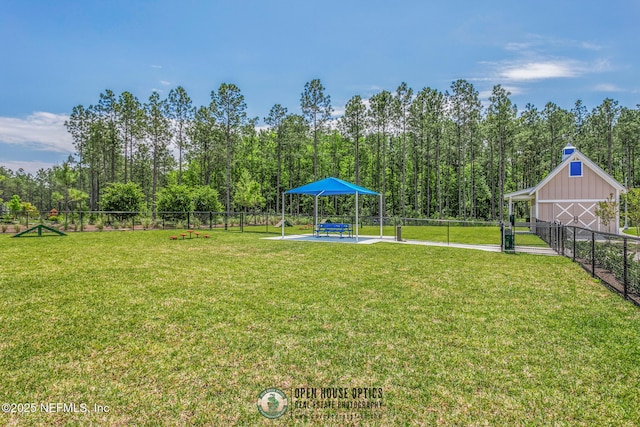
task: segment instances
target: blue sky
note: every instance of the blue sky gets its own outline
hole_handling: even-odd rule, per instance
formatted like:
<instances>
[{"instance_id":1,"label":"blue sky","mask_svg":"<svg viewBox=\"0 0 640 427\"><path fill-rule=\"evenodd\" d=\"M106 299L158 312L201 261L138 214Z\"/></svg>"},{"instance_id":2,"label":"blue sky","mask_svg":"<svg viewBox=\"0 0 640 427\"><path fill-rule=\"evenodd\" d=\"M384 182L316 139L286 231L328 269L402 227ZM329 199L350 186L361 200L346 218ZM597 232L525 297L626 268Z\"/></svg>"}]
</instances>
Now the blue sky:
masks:
<instances>
[{"instance_id":1,"label":"blue sky","mask_svg":"<svg viewBox=\"0 0 640 427\"><path fill-rule=\"evenodd\" d=\"M29 172L61 162L74 150L63 123L74 106L95 104L103 90L130 91L144 103L154 90L165 96L171 88L183 85L197 106L210 103L210 93L223 82L234 83L243 91L250 116L263 118L276 102L298 114L300 95L306 82L320 77L337 115L354 94L366 98L384 89L394 91L403 80L416 91L428 86L445 92L456 78L471 81L485 102L494 84L501 84L512 92L511 100L521 109L529 102L542 109L549 100L568 110L580 98L590 111L608 97L618 100L622 106L633 107L640 103L640 54L638 30L640 2L628 0L601 2L571 1L394 1L266 1L117 1L72 1L0 0L0 165Z\"/></svg>"}]
</instances>

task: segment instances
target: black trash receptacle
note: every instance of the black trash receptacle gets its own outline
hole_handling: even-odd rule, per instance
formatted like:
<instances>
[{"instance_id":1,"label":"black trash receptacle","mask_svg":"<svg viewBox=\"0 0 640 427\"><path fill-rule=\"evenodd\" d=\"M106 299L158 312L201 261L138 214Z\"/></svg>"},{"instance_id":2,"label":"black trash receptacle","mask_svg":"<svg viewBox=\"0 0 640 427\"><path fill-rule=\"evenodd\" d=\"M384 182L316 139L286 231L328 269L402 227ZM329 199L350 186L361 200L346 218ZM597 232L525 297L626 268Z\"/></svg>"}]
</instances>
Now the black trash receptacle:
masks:
<instances>
[{"instance_id":1,"label":"black trash receptacle","mask_svg":"<svg viewBox=\"0 0 640 427\"><path fill-rule=\"evenodd\" d=\"M396 226L396 241L402 241L402 226Z\"/></svg>"},{"instance_id":2,"label":"black trash receptacle","mask_svg":"<svg viewBox=\"0 0 640 427\"><path fill-rule=\"evenodd\" d=\"M507 251L514 251L514 235L510 229L506 229L504 233L504 250Z\"/></svg>"}]
</instances>

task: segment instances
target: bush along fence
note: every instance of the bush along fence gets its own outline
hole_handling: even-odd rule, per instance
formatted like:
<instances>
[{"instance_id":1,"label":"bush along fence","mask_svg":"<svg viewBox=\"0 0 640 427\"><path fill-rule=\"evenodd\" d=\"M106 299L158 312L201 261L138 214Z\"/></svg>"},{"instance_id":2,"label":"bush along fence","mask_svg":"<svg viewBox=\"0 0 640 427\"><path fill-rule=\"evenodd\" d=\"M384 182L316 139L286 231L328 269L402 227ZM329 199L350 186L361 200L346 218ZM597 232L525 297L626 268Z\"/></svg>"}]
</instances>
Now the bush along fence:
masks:
<instances>
[{"instance_id":1,"label":"bush along fence","mask_svg":"<svg viewBox=\"0 0 640 427\"><path fill-rule=\"evenodd\" d=\"M578 227L541 221L537 221L533 224L535 233L559 254L570 258L579 264L595 278L599 279L611 289L640 306L640 238L631 236L611 234Z\"/></svg>"},{"instance_id":2,"label":"bush along fence","mask_svg":"<svg viewBox=\"0 0 640 427\"><path fill-rule=\"evenodd\" d=\"M89 231L122 230L173 229L189 229L193 228L220 229L231 231L244 231L245 225L259 225L263 227L260 231L265 232L275 232L272 225L273 219L278 216L261 213L229 212L157 212L153 214L149 213L116 211L83 211L41 212L30 211L0 215L0 232L17 232L38 224L44 224L58 229L62 231Z\"/></svg>"},{"instance_id":3,"label":"bush along fence","mask_svg":"<svg viewBox=\"0 0 640 427\"><path fill-rule=\"evenodd\" d=\"M199 229L281 234L282 217L280 213L266 212L158 212L154 214L143 212L90 211L52 211L43 212L29 211L0 215L0 231L12 233L25 230L29 226L43 224L64 231L99 231L122 230L177 229ZM383 217L383 234L388 237L397 237L398 227L406 226L412 230L403 237L410 239L465 243L465 234L473 228L489 228L481 234L489 236L495 234L493 241L484 243L499 243L499 223L490 221L434 219L394 217ZM315 219L312 215L299 214L285 215L285 234L304 234L313 232ZM359 225L362 234L379 235L380 216L359 216ZM324 214L318 217L318 222L348 223L355 226L355 215L340 215Z\"/></svg>"}]
</instances>

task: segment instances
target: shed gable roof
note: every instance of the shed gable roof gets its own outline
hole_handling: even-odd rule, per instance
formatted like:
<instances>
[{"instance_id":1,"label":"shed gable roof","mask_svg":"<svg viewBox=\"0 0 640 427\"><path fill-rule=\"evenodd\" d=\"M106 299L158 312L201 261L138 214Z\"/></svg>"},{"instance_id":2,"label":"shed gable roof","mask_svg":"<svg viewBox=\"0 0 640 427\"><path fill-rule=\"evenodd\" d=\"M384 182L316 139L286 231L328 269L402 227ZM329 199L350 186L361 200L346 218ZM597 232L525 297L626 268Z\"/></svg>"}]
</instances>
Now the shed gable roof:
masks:
<instances>
[{"instance_id":1,"label":"shed gable roof","mask_svg":"<svg viewBox=\"0 0 640 427\"><path fill-rule=\"evenodd\" d=\"M626 191L625 187L582 153L579 150L575 149L575 151L569 155L546 177L539 183L536 186L510 193L504 194L504 200L510 199L515 201L520 200L528 200L533 199L534 195L542 188L548 184L554 177L560 173L569 162L578 160L583 162L583 166L586 166L617 190L624 193Z\"/></svg>"},{"instance_id":2,"label":"shed gable roof","mask_svg":"<svg viewBox=\"0 0 640 427\"><path fill-rule=\"evenodd\" d=\"M578 150L576 148L575 151L564 159L555 169L536 186L532 188L529 194L533 194L537 192L551 181L569 163L573 161L581 161L585 167L586 166L617 190L623 192L625 191L625 187L586 156Z\"/></svg>"}]
</instances>

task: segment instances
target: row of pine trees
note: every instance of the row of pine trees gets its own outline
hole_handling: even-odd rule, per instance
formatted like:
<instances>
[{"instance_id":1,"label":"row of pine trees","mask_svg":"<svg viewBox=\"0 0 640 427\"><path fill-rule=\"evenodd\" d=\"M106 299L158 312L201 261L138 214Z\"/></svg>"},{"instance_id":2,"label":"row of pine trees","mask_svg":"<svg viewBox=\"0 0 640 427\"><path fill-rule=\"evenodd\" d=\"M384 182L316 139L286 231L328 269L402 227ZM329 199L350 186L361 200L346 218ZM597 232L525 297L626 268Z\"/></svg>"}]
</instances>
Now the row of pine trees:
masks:
<instances>
[{"instance_id":1,"label":"row of pine trees","mask_svg":"<svg viewBox=\"0 0 640 427\"><path fill-rule=\"evenodd\" d=\"M366 99L354 95L336 120L330 97L319 79L308 82L301 93L299 110L291 111L276 103L263 119L247 117L247 107L239 87L225 82L210 94L210 105L195 106L183 86L171 90L165 99L156 91L143 103L130 92L118 94L106 89L92 106L75 105L66 124L77 150L65 163L32 175L0 167L0 197L7 199L16 194L42 211L54 208L100 210L101 194L110 183L136 182L144 192L149 211L155 210L157 192L169 185L208 186L217 191L226 212L246 209L281 212L281 192L329 176L344 179L385 194L383 211L386 216L503 220L505 208L502 194L535 185L560 163L562 146L571 143L629 188L640 185L635 152L640 148L640 109L621 107L617 101L608 98L590 110L579 99L569 111L551 102L540 108L527 103L520 111L512 102L508 90L496 84L487 103L482 103L474 86L466 80L455 81L445 93L428 87L415 91L403 83L393 92L384 90ZM324 213L351 213L352 198L335 198L321 201ZM290 196L286 206L290 214L309 213L313 206L310 198ZM364 214L378 215L378 200L364 201Z\"/></svg>"}]
</instances>

